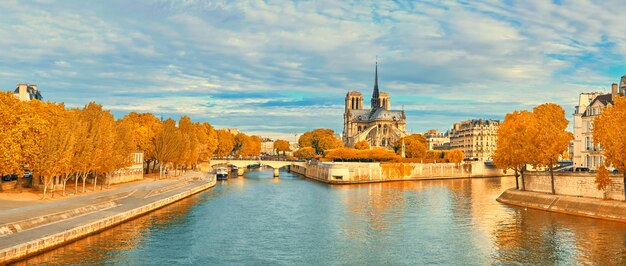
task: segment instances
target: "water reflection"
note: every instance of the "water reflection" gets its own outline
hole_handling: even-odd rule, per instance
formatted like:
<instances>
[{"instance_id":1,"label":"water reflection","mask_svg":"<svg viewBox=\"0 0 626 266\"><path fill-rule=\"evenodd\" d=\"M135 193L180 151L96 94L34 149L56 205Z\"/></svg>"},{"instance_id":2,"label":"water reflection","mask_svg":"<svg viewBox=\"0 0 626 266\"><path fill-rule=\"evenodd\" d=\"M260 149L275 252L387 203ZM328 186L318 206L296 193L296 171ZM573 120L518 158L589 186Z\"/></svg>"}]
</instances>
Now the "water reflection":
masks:
<instances>
[{"instance_id":1,"label":"water reflection","mask_svg":"<svg viewBox=\"0 0 626 266\"><path fill-rule=\"evenodd\" d=\"M513 178L459 179L330 186L282 172L277 179L269 169L230 179L221 183L215 188L130 222L20 263L121 264L395 264L481 265L486 264L530 264L535 265L568 264L626 265L626 224L511 207L494 201L501 192L516 185Z\"/></svg>"}]
</instances>

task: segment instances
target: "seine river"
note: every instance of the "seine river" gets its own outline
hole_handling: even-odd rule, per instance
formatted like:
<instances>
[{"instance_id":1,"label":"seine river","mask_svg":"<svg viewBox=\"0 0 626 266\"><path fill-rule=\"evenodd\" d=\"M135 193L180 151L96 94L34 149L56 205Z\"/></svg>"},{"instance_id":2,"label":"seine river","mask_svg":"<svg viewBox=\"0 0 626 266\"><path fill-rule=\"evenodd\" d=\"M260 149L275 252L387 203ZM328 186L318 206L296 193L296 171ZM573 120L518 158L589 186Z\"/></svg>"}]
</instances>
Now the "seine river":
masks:
<instances>
[{"instance_id":1,"label":"seine river","mask_svg":"<svg viewBox=\"0 0 626 266\"><path fill-rule=\"evenodd\" d=\"M545 212L508 206L494 201L501 192L515 184L512 177L383 183L362 185L330 186L305 179L282 171L280 179L274 179L270 170L246 173L245 177L233 178L217 185L214 189L199 194L114 228L19 263L24 264L43 264L214 265L230 264L243 265L412 265L431 264L454 265L517 264L546 265L557 264L564 265L587 264L608 265L626 265L626 224Z\"/></svg>"}]
</instances>

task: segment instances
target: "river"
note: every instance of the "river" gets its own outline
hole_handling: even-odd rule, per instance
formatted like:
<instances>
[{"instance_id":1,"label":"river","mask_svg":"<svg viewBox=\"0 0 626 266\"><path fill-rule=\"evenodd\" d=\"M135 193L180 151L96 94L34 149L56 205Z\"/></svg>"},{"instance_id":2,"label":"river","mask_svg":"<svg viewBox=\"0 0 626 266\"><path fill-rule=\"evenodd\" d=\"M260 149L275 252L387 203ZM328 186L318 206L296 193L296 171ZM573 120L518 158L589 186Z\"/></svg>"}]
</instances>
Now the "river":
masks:
<instances>
[{"instance_id":1,"label":"river","mask_svg":"<svg viewBox=\"0 0 626 266\"><path fill-rule=\"evenodd\" d=\"M502 191L516 185L513 177L422 181L332 186L308 180L294 174L281 171L279 179L273 178L270 170L245 173L245 177L232 178L219 184L214 188L100 233L17 263L20 264L45 264L208 265L234 264L241 265L364 265L416 265L429 264L452 265L520 264L545 265L555 264L570 265L575 264L626 265L626 224L507 206L495 200Z\"/></svg>"}]
</instances>

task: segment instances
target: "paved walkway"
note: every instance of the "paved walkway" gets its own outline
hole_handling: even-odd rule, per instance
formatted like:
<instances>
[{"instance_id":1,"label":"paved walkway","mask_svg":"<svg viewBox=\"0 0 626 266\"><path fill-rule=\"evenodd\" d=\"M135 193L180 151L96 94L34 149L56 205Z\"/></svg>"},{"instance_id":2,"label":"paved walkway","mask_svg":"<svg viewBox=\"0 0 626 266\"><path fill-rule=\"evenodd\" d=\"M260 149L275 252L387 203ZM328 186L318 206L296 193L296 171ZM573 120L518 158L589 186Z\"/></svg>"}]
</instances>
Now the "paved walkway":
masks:
<instances>
[{"instance_id":1,"label":"paved walkway","mask_svg":"<svg viewBox=\"0 0 626 266\"><path fill-rule=\"evenodd\" d=\"M191 172L176 178L147 182L136 182L121 186L115 189L107 190L67 199L31 205L20 208L0 210L0 229L5 228L9 225L14 229L12 233L5 231L0 236L0 251L11 247L70 229L97 221L101 219L131 210L205 185L211 182L207 173ZM49 219L52 214L71 213L67 219ZM36 225L29 228L25 225L32 225L34 221ZM84 207L94 207L90 210L84 210ZM105 205L105 207L96 207ZM22 230L19 228L27 228Z\"/></svg>"}]
</instances>

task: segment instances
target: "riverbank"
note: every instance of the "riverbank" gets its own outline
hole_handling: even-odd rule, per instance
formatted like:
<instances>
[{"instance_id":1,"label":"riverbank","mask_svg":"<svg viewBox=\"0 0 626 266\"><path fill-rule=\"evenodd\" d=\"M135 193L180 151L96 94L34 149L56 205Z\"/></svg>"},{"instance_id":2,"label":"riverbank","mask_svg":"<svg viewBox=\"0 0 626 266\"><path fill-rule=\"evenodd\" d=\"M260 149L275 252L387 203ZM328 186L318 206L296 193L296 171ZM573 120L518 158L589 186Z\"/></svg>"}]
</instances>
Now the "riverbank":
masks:
<instances>
[{"instance_id":1,"label":"riverbank","mask_svg":"<svg viewBox=\"0 0 626 266\"><path fill-rule=\"evenodd\" d=\"M538 192L526 191L521 191L513 188L505 191L497 198L498 202L524 207L560 213L622 222L626 222L626 202L614 200L607 200L560 195L555 195Z\"/></svg>"},{"instance_id":2,"label":"riverbank","mask_svg":"<svg viewBox=\"0 0 626 266\"><path fill-rule=\"evenodd\" d=\"M319 162L315 163L307 163L306 166L298 165L291 165L289 170L293 172L313 180L329 184L358 184L403 181L434 180L447 179L481 178L486 177L499 177L507 175L500 170L494 167L485 165L483 162L476 162L460 165L445 163L436 164L432 163L425 164L417 163L370 163L360 162L356 163L342 162Z\"/></svg>"},{"instance_id":3,"label":"riverbank","mask_svg":"<svg viewBox=\"0 0 626 266\"><path fill-rule=\"evenodd\" d=\"M26 207L0 211L0 265L22 259L65 244L98 232L165 206L184 198L215 186L217 180L208 177L207 173L193 172L174 179L145 182L127 186L123 189L107 191L70 199L32 205Z\"/></svg>"}]
</instances>

